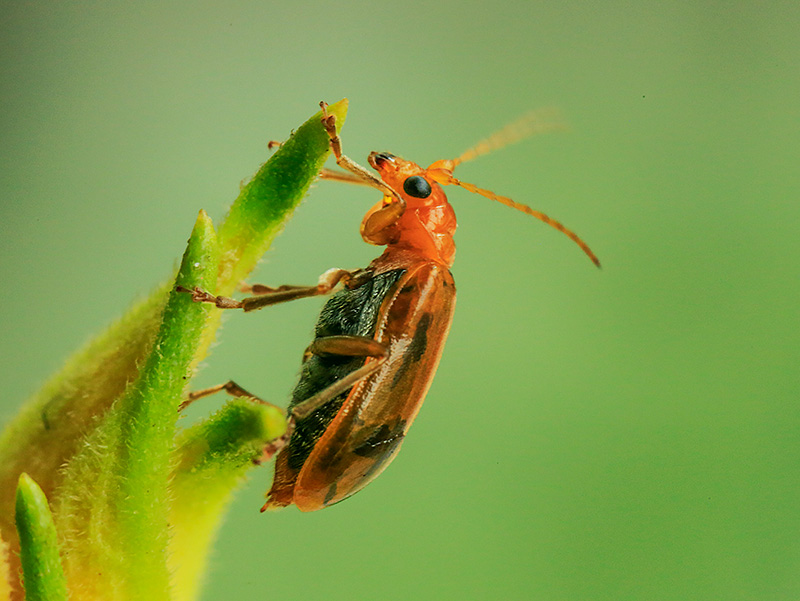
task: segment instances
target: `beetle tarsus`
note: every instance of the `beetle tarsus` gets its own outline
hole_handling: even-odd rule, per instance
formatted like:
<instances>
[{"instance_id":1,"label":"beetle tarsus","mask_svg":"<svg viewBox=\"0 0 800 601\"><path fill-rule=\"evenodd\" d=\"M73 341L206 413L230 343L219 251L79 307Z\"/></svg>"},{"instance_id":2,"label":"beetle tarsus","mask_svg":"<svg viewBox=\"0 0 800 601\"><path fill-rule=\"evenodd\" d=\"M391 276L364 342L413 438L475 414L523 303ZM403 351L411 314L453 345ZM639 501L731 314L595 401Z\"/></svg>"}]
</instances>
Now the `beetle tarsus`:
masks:
<instances>
[{"instance_id":1,"label":"beetle tarsus","mask_svg":"<svg viewBox=\"0 0 800 601\"><path fill-rule=\"evenodd\" d=\"M177 286L175 291L191 294L192 300L195 302L202 302L212 304L219 308L226 309L231 309L242 308L242 303L231 298L223 296L216 296L198 287L192 289L188 289L182 286Z\"/></svg>"},{"instance_id":2,"label":"beetle tarsus","mask_svg":"<svg viewBox=\"0 0 800 601\"><path fill-rule=\"evenodd\" d=\"M218 392L224 391L231 396L239 398L245 398L260 404L272 405L241 387L234 380L229 380L228 382L218 385L195 391L189 392L186 396L186 400L180 404L178 409L180 412L197 400L209 396Z\"/></svg>"},{"instance_id":3,"label":"beetle tarsus","mask_svg":"<svg viewBox=\"0 0 800 601\"><path fill-rule=\"evenodd\" d=\"M391 197L405 208L405 202L398 193L379 178L351 159L342 153L342 149L341 140L336 129L336 116L327 113L327 105L324 101L320 103L322 114L321 122L327 133L329 138L329 143L337 164L354 175L364 183L381 191L386 195Z\"/></svg>"}]
</instances>

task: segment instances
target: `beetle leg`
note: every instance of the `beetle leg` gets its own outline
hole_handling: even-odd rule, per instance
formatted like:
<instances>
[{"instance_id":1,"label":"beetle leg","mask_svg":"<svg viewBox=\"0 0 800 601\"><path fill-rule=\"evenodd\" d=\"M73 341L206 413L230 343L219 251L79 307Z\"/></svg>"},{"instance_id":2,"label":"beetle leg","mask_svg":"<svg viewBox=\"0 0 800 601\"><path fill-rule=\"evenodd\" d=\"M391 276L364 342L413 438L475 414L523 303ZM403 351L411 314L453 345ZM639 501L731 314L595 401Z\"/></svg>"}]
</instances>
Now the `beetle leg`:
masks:
<instances>
[{"instance_id":1,"label":"beetle leg","mask_svg":"<svg viewBox=\"0 0 800 601\"><path fill-rule=\"evenodd\" d=\"M232 396L247 399L253 402L274 407L283 413L283 409L252 394L244 389L234 381L231 380L223 384L188 393L186 400L180 404L178 410L182 411L195 401L218 392L223 391ZM289 441L294 430L294 419L290 417L287 421L287 428L284 434L268 442L265 446L261 456L253 460L254 463L259 464L267 461Z\"/></svg>"},{"instance_id":2,"label":"beetle leg","mask_svg":"<svg viewBox=\"0 0 800 601\"><path fill-rule=\"evenodd\" d=\"M224 391L233 397L244 398L256 403L265 405L269 405L277 409L283 413L283 409L252 394L232 380L225 383L204 389L188 393L186 400L179 405L178 410L182 411L197 400L221 391ZM287 421L287 428L284 434L268 442L265 446L261 456L252 460L256 465L267 461L289 441L294 430L294 425L295 421L291 416Z\"/></svg>"},{"instance_id":3,"label":"beetle leg","mask_svg":"<svg viewBox=\"0 0 800 601\"><path fill-rule=\"evenodd\" d=\"M360 232L364 240L368 243L375 245L385 245L395 241L399 233L395 225L404 212L405 206L394 202L390 202L381 208L370 213L366 216L361 225Z\"/></svg>"},{"instance_id":4,"label":"beetle leg","mask_svg":"<svg viewBox=\"0 0 800 601\"><path fill-rule=\"evenodd\" d=\"M284 434L268 442L264 447L261 456L253 460L254 464L259 465L268 461L288 443L294 431L294 420L289 419L287 422L287 428Z\"/></svg>"},{"instance_id":5,"label":"beetle leg","mask_svg":"<svg viewBox=\"0 0 800 601\"><path fill-rule=\"evenodd\" d=\"M274 288L259 284L243 287L244 290L253 292L254 296L247 297L239 301L223 296L216 296L199 288L190 289L180 286L176 287L177 291L191 294L194 301L209 303L223 309L242 309L247 312L259 309L268 306L297 299L321 295L329 294L335 286L341 282L351 288L355 288L369 280L372 276L371 272L362 269L351 271L334 268L327 271L321 275L317 284L313 286L296 286L286 285Z\"/></svg>"},{"instance_id":6,"label":"beetle leg","mask_svg":"<svg viewBox=\"0 0 800 601\"><path fill-rule=\"evenodd\" d=\"M221 391L224 391L231 396L251 399L255 402L262 404L271 404L256 396L246 390L232 380L225 383L204 389L191 392L187 394L186 400L179 405L178 410L182 411L197 400L211 395Z\"/></svg>"},{"instance_id":7,"label":"beetle leg","mask_svg":"<svg viewBox=\"0 0 800 601\"><path fill-rule=\"evenodd\" d=\"M361 368L357 369L316 394L303 401L291 409L289 420L292 421L304 419L331 400L374 372L383 364L387 355L387 347L371 338L356 336L341 335L325 337L316 339L306 351L318 355L364 356L373 358L373 361L367 361Z\"/></svg>"},{"instance_id":8,"label":"beetle leg","mask_svg":"<svg viewBox=\"0 0 800 601\"><path fill-rule=\"evenodd\" d=\"M321 121L329 137L331 149L339 166L355 175L354 179L347 178L327 177L327 175L321 175L325 178L351 182L355 179L359 179L365 184L375 188L381 191L387 196L391 197L405 208L405 201L390 187L380 179L363 167L342 153L341 140L336 130L336 117L327 113L327 104L321 101L322 117ZM333 172L327 172L328 175Z\"/></svg>"},{"instance_id":9,"label":"beetle leg","mask_svg":"<svg viewBox=\"0 0 800 601\"><path fill-rule=\"evenodd\" d=\"M316 394L295 406L291 411L287 420L287 430L281 437L277 438L266 445L257 463L268 461L272 456L287 444L294 431L296 422L303 419L352 386L375 371L385 361L387 350L385 346L371 338L356 336L343 335L325 337L317 339L307 348L306 353L320 355L327 354L349 356L363 356L376 358L373 362L368 362L363 366Z\"/></svg>"},{"instance_id":10,"label":"beetle leg","mask_svg":"<svg viewBox=\"0 0 800 601\"><path fill-rule=\"evenodd\" d=\"M256 295L261 295L270 294L292 290L299 290L309 288L305 286L283 285L276 287L272 287L261 284L250 284L242 283L239 287L239 291L245 293Z\"/></svg>"},{"instance_id":11,"label":"beetle leg","mask_svg":"<svg viewBox=\"0 0 800 601\"><path fill-rule=\"evenodd\" d=\"M372 182L352 173L336 171L325 168L323 168L319 174L320 179L362 185L372 186Z\"/></svg>"},{"instance_id":12,"label":"beetle leg","mask_svg":"<svg viewBox=\"0 0 800 601\"><path fill-rule=\"evenodd\" d=\"M241 300L241 308L246 312L256 310L268 306L301 298L329 294L338 283L342 282L346 285L360 274L361 270L349 271L342 269L334 268L327 271L320 276L318 283L314 286L283 286L273 289L258 284L252 287L256 295ZM265 293L259 293L263 289Z\"/></svg>"},{"instance_id":13,"label":"beetle leg","mask_svg":"<svg viewBox=\"0 0 800 601\"><path fill-rule=\"evenodd\" d=\"M191 293L193 302L204 302L213 304L219 308L229 309L232 308L242 308L242 302L223 296L215 296L197 287L193 289L188 289L182 286L178 286L174 289L179 292Z\"/></svg>"},{"instance_id":14,"label":"beetle leg","mask_svg":"<svg viewBox=\"0 0 800 601\"><path fill-rule=\"evenodd\" d=\"M386 353L386 346L372 338L352 335L332 335L315 339L309 346L307 350L311 353L317 355L325 355L377 357L383 357Z\"/></svg>"}]
</instances>

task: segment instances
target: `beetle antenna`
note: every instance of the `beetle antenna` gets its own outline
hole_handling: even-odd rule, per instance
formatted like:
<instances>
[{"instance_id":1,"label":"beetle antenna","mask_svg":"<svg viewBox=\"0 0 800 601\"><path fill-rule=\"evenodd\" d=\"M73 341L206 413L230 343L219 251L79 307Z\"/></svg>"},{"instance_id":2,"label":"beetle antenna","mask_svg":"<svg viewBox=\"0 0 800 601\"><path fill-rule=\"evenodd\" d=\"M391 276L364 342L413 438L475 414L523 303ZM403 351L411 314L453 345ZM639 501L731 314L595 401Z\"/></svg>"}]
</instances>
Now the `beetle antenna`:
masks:
<instances>
[{"instance_id":1,"label":"beetle antenna","mask_svg":"<svg viewBox=\"0 0 800 601\"><path fill-rule=\"evenodd\" d=\"M453 184L532 216L563 233L578 245L597 267L600 267L600 261L587 244L576 234L558 221L524 204L516 202L509 198L481 188L453 177L452 173L457 165L521 140L534 134L567 129L566 125L557 108L539 109L530 112L480 142L455 159L436 161L426 169L427 176L442 185Z\"/></svg>"},{"instance_id":2,"label":"beetle antenna","mask_svg":"<svg viewBox=\"0 0 800 601\"><path fill-rule=\"evenodd\" d=\"M432 169L430 167L427 173L433 179L443 185L453 184L480 195L520 211L536 218L566 235L578 245L597 267L601 267L600 261L587 244L576 234L558 221L541 212L537 211L526 205L469 183L463 182L452 176L450 170L437 166ZM441 161L437 163L449 163L449 161Z\"/></svg>"},{"instance_id":3,"label":"beetle antenna","mask_svg":"<svg viewBox=\"0 0 800 601\"><path fill-rule=\"evenodd\" d=\"M546 108L531 111L480 142L452 161L454 166L491 152L536 134L567 129L567 126L557 108Z\"/></svg>"}]
</instances>

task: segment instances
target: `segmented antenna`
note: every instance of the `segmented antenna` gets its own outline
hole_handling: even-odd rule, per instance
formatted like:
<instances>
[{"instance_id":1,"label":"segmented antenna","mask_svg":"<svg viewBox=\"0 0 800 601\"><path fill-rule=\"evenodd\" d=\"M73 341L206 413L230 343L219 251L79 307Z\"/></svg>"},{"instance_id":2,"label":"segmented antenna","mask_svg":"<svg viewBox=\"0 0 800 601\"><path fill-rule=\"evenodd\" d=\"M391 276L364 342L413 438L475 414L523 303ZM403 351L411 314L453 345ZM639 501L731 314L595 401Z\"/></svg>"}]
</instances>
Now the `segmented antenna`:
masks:
<instances>
[{"instance_id":1,"label":"segmented antenna","mask_svg":"<svg viewBox=\"0 0 800 601\"><path fill-rule=\"evenodd\" d=\"M564 234L576 243L592 261L598 268L601 267L600 261L587 244L576 234L558 221L539 211L537 211L526 205L515 201L507 197L496 194L488 190L482 189L472 184L452 178L449 183L457 185L467 190L498 202L532 216L540 220Z\"/></svg>"},{"instance_id":2,"label":"segmented antenna","mask_svg":"<svg viewBox=\"0 0 800 601\"><path fill-rule=\"evenodd\" d=\"M455 159L435 161L426 171L433 180L443 185L453 184L532 216L561 232L576 243L599 269L600 261L587 244L576 234L558 221L539 211L506 197L459 180L452 175L453 169L459 164L521 140L531 135L548 131L563 130L567 127L556 109L540 109L528 113L474 146Z\"/></svg>"},{"instance_id":3,"label":"segmented antenna","mask_svg":"<svg viewBox=\"0 0 800 601\"><path fill-rule=\"evenodd\" d=\"M466 151L453 161L454 166L520 141L532 135L553 131L567 130L567 126L557 108L534 109L493 134Z\"/></svg>"}]
</instances>

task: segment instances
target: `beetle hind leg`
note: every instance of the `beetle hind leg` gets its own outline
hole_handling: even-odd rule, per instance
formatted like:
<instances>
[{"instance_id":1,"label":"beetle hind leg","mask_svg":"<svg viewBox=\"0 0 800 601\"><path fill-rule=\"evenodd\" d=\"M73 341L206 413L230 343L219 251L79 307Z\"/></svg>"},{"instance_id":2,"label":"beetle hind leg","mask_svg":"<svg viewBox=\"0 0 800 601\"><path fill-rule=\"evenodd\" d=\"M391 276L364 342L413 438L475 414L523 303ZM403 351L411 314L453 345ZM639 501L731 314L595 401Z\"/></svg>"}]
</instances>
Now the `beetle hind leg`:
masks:
<instances>
[{"instance_id":1,"label":"beetle hind leg","mask_svg":"<svg viewBox=\"0 0 800 601\"><path fill-rule=\"evenodd\" d=\"M188 393L186 400L180 404L178 410L182 411L197 400L224 390L229 396L246 399L258 404L269 405L277 409L283 413L283 409L256 396L246 390L231 379L226 383L195 391ZM266 444L260 457L254 459L254 463L259 464L267 461L284 446L290 439L294 429L294 420L291 415L287 422L287 429L282 435L270 441Z\"/></svg>"}]
</instances>

